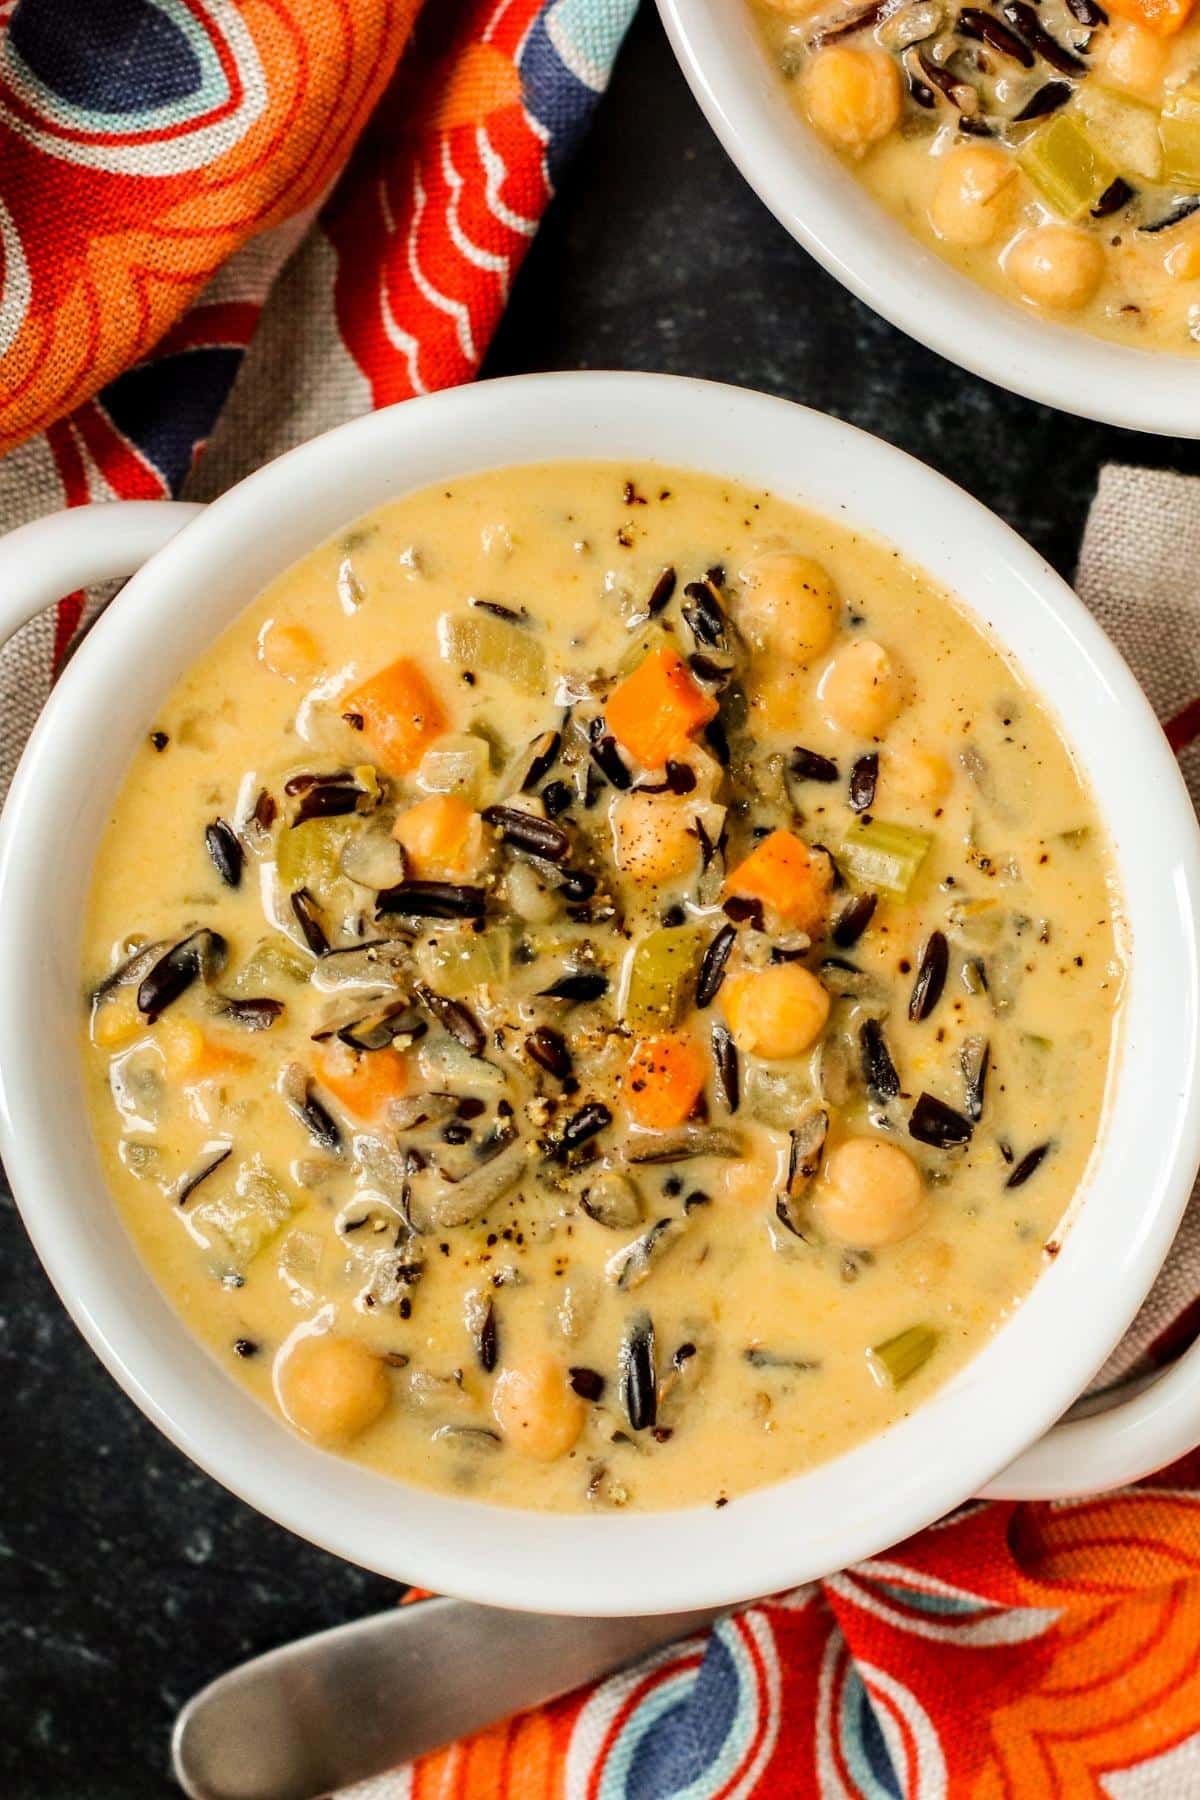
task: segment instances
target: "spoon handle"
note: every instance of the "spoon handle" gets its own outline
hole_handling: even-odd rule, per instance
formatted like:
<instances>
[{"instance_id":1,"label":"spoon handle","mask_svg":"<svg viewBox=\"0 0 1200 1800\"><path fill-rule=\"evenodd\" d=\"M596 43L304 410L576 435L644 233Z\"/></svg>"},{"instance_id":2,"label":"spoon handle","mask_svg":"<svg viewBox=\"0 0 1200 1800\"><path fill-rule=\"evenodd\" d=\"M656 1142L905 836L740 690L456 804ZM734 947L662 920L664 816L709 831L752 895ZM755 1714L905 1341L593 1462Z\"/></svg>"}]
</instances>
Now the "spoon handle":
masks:
<instances>
[{"instance_id":1,"label":"spoon handle","mask_svg":"<svg viewBox=\"0 0 1200 1800\"><path fill-rule=\"evenodd\" d=\"M689 1633L704 1629L722 1614L714 1610L651 1617L577 1618L506 1611L441 1597L373 1616L302 1639L248 1661L210 1683L185 1706L177 1719L172 1744L174 1774L190 1800L315 1800L342 1786L377 1774L522 1710L552 1699Z\"/></svg>"}]
</instances>

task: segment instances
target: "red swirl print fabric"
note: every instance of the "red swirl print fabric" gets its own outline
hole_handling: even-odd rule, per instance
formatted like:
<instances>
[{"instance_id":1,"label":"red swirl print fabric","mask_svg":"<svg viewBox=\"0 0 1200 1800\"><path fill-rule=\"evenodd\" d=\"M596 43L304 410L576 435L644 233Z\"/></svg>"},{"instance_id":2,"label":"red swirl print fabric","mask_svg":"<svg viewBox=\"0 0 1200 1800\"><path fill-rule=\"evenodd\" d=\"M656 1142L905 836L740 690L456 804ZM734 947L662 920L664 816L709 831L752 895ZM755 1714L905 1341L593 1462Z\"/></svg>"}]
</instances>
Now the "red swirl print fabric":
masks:
<instances>
[{"instance_id":1,"label":"red swirl print fabric","mask_svg":"<svg viewBox=\"0 0 1200 1800\"><path fill-rule=\"evenodd\" d=\"M884 1555L818 1584L753 1605L701 1638L687 1640L584 1692L476 1735L338 1800L1192 1800L1200 1791L1200 1465L1194 1460L1126 1493L1056 1505L994 1503L971 1506Z\"/></svg>"},{"instance_id":2,"label":"red swirl print fabric","mask_svg":"<svg viewBox=\"0 0 1200 1800\"><path fill-rule=\"evenodd\" d=\"M242 242L313 207L340 169L394 68L415 17L417 0L307 0L305 5L277 5L268 0L169 0L165 3L64 4L62 0L21 0L9 9L0 47L0 354L0 452L55 421L148 353L187 310L207 281Z\"/></svg>"}]
</instances>

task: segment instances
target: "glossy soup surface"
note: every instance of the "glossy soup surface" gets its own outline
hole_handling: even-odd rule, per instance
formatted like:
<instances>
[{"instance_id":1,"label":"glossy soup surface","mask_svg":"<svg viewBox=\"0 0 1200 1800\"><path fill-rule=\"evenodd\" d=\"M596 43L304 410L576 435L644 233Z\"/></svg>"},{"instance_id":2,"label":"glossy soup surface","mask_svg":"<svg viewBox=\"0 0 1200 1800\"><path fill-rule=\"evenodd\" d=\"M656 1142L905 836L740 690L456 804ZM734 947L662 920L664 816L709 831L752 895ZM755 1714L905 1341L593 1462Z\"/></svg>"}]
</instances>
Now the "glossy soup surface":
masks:
<instances>
[{"instance_id":1,"label":"glossy soup surface","mask_svg":"<svg viewBox=\"0 0 1200 1800\"><path fill-rule=\"evenodd\" d=\"M486 473L388 505L280 577L177 684L117 798L95 868L84 949L85 1059L92 1117L111 1186L142 1255L189 1325L235 1378L315 1440L404 1479L501 1502L556 1509L713 1503L826 1458L906 1415L987 1339L1041 1269L1097 1144L1124 976L1118 898L1095 808L1035 691L951 599L886 547L762 494L681 470L579 463Z\"/></svg>"},{"instance_id":2,"label":"glossy soup surface","mask_svg":"<svg viewBox=\"0 0 1200 1800\"><path fill-rule=\"evenodd\" d=\"M994 6L945 5L944 0L752 0L767 44L802 113L877 198L926 244L989 288L1043 315L1134 347L1200 355L1200 17L1190 0L1121 0L1108 10L1097 0L997 0Z\"/></svg>"}]
</instances>

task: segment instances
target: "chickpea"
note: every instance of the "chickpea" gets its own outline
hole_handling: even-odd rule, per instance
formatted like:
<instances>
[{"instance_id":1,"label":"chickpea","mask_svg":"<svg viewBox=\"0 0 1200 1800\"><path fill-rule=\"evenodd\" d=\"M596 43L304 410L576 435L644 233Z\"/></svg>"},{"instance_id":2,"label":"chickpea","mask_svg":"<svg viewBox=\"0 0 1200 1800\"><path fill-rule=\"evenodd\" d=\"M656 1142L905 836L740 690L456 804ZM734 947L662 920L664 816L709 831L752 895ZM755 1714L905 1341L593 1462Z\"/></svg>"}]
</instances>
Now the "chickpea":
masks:
<instances>
[{"instance_id":1,"label":"chickpea","mask_svg":"<svg viewBox=\"0 0 1200 1800\"><path fill-rule=\"evenodd\" d=\"M147 1021L137 1008L135 987L131 986L117 989L106 996L94 1009L91 1024L92 1043L101 1048L116 1048L128 1043L146 1029Z\"/></svg>"},{"instance_id":2,"label":"chickpea","mask_svg":"<svg viewBox=\"0 0 1200 1800\"><path fill-rule=\"evenodd\" d=\"M1113 85L1146 98L1159 100L1171 52L1170 44L1133 21L1113 19L1108 28L1096 34L1092 41L1090 62Z\"/></svg>"},{"instance_id":3,"label":"chickpea","mask_svg":"<svg viewBox=\"0 0 1200 1800\"><path fill-rule=\"evenodd\" d=\"M930 207L930 219L939 237L953 245L976 248L990 243L1002 228L1011 210L1016 169L1013 160L1005 152L985 146L965 146L953 150L942 159L941 171Z\"/></svg>"},{"instance_id":4,"label":"chickpea","mask_svg":"<svg viewBox=\"0 0 1200 1800\"><path fill-rule=\"evenodd\" d=\"M1184 238L1168 250L1163 260L1163 267L1168 276L1175 281L1190 281L1200 278L1200 230L1193 228Z\"/></svg>"},{"instance_id":5,"label":"chickpea","mask_svg":"<svg viewBox=\"0 0 1200 1800\"><path fill-rule=\"evenodd\" d=\"M866 639L853 642L837 654L825 670L818 687L818 695L829 723L858 737L879 738L899 714L904 702L903 684L899 671L886 650L876 642Z\"/></svg>"},{"instance_id":6,"label":"chickpea","mask_svg":"<svg viewBox=\"0 0 1200 1800\"><path fill-rule=\"evenodd\" d=\"M543 1354L528 1359L523 1365L506 1368L496 1380L492 1411L504 1435L517 1451L535 1460L549 1463L570 1450L582 1430L585 1414L584 1404L569 1386L563 1369L551 1356Z\"/></svg>"},{"instance_id":7,"label":"chickpea","mask_svg":"<svg viewBox=\"0 0 1200 1800\"><path fill-rule=\"evenodd\" d=\"M320 652L312 634L302 626L286 624L271 620L261 631L258 638L258 653L261 660L271 672L285 679L298 682L317 673L321 664Z\"/></svg>"},{"instance_id":8,"label":"chickpea","mask_svg":"<svg viewBox=\"0 0 1200 1800\"><path fill-rule=\"evenodd\" d=\"M826 1157L822 1178L814 1199L814 1208L821 1225L835 1238L861 1249L874 1248L896 1242L914 1232L924 1220L929 1207L920 1173L907 1152L880 1138L852 1138L839 1145Z\"/></svg>"},{"instance_id":9,"label":"chickpea","mask_svg":"<svg viewBox=\"0 0 1200 1800\"><path fill-rule=\"evenodd\" d=\"M741 972L728 977L723 989L724 1012L736 1044L743 1052L770 1059L798 1057L814 1043L825 1026L830 1007L829 994L814 975L797 963L784 963L759 970Z\"/></svg>"},{"instance_id":10,"label":"chickpea","mask_svg":"<svg viewBox=\"0 0 1200 1800\"><path fill-rule=\"evenodd\" d=\"M1097 239L1085 231L1060 224L1047 224L1025 232L1015 240L1008 254L1006 268L1025 298L1047 308L1072 311L1082 307L1095 295L1104 271L1104 249Z\"/></svg>"},{"instance_id":11,"label":"chickpea","mask_svg":"<svg viewBox=\"0 0 1200 1800\"><path fill-rule=\"evenodd\" d=\"M804 97L808 115L815 128L838 149L859 157L874 143L887 136L897 124L901 108L900 74L893 60L884 52L832 44L820 50L810 59L804 79Z\"/></svg>"},{"instance_id":12,"label":"chickpea","mask_svg":"<svg viewBox=\"0 0 1200 1800\"><path fill-rule=\"evenodd\" d=\"M285 1415L298 1430L322 1443L344 1442L361 1434L380 1417L389 1402L390 1388L383 1363L358 1341L328 1333L304 1336L283 1349L276 1363L276 1390Z\"/></svg>"},{"instance_id":13,"label":"chickpea","mask_svg":"<svg viewBox=\"0 0 1200 1800\"><path fill-rule=\"evenodd\" d=\"M761 1206L775 1190L778 1176L774 1157L732 1159L723 1163L717 1178L718 1194L733 1205L749 1209Z\"/></svg>"},{"instance_id":14,"label":"chickpea","mask_svg":"<svg viewBox=\"0 0 1200 1800\"><path fill-rule=\"evenodd\" d=\"M889 802L932 813L943 802L950 789L953 778L951 768L944 757L915 743L888 747L881 760L879 780L880 790Z\"/></svg>"},{"instance_id":15,"label":"chickpea","mask_svg":"<svg viewBox=\"0 0 1200 1800\"><path fill-rule=\"evenodd\" d=\"M614 855L618 868L638 885L657 885L685 875L694 865L698 855L698 841L691 829L693 814L672 795L632 791L619 797L612 809Z\"/></svg>"},{"instance_id":16,"label":"chickpea","mask_svg":"<svg viewBox=\"0 0 1200 1800\"><path fill-rule=\"evenodd\" d=\"M746 584L738 605L738 621L754 649L802 665L829 647L835 632L840 600L829 571L812 558L786 551L757 557L746 572Z\"/></svg>"}]
</instances>

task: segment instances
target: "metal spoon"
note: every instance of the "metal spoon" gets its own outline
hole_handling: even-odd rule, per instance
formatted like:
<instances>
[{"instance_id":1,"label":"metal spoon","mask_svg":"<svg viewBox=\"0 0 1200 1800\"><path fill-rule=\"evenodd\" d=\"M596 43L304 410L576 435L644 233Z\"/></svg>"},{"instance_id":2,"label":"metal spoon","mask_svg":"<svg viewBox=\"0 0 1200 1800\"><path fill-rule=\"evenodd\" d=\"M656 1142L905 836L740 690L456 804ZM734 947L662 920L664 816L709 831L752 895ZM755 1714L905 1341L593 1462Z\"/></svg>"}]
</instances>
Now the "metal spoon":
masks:
<instances>
[{"instance_id":1,"label":"metal spoon","mask_svg":"<svg viewBox=\"0 0 1200 1800\"><path fill-rule=\"evenodd\" d=\"M578 1618L511 1612L451 1599L432 1599L307 1637L251 1660L207 1685L182 1709L171 1741L175 1777L191 1800L314 1800L337 1788L380 1773L505 1717L563 1694L670 1642L710 1626L725 1609L649 1617Z\"/></svg>"}]
</instances>

